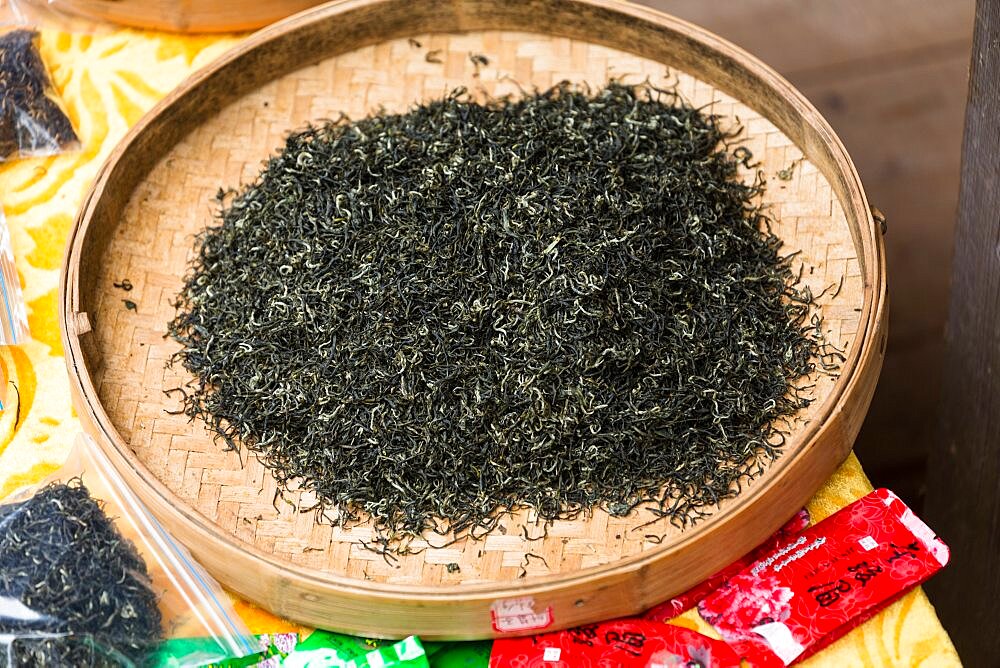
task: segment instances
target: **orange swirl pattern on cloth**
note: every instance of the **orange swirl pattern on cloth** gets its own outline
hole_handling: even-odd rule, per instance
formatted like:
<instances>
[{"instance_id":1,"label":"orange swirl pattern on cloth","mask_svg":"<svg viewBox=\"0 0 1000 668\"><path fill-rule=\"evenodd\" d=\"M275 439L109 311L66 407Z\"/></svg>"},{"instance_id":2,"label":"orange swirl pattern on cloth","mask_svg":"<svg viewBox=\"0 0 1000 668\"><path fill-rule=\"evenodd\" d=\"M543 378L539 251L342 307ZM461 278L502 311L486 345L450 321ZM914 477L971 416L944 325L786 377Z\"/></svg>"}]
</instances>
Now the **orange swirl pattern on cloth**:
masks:
<instances>
[{"instance_id":1,"label":"orange swirl pattern on cloth","mask_svg":"<svg viewBox=\"0 0 1000 668\"><path fill-rule=\"evenodd\" d=\"M150 107L194 70L206 64L239 41L237 36L182 36L135 30L103 30L90 34L42 31L41 51L81 139L81 150L61 156L0 164L0 192L26 300L32 339L18 348L0 348L0 367L18 391L7 391L7 409L0 416L0 498L21 486L39 481L62 464L80 427L72 407L59 333L57 310L58 277L66 238L81 201L100 166L122 136ZM918 588L816 656L804 662L801 666L841 668L881 666L945 667L962 665L923 591ZM872 490L853 453L808 505L815 522ZM253 632L304 630L237 598L235 607ZM718 637L693 609L673 623Z\"/></svg>"}]
</instances>

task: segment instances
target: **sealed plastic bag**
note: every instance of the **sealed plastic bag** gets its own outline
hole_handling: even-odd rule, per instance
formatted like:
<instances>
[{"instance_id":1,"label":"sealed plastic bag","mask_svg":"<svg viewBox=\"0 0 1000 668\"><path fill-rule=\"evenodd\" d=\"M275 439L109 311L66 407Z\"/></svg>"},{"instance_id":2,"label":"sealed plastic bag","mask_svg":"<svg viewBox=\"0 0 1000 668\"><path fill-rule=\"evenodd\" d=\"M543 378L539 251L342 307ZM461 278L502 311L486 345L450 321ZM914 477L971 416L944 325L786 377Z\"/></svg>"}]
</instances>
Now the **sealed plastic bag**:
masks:
<instances>
[{"instance_id":1,"label":"sealed plastic bag","mask_svg":"<svg viewBox=\"0 0 1000 668\"><path fill-rule=\"evenodd\" d=\"M662 622L667 622L692 608L723 585L747 566L763 556L778 548L788 537L796 534L809 526L810 516L806 509L802 509L775 533L752 551L689 590L670 599L654 607L642 615L643 618Z\"/></svg>"},{"instance_id":2,"label":"sealed plastic bag","mask_svg":"<svg viewBox=\"0 0 1000 668\"><path fill-rule=\"evenodd\" d=\"M283 659L281 665L285 668L429 668L427 654L419 638L413 635L397 642L365 639L323 630L316 630Z\"/></svg>"},{"instance_id":3,"label":"sealed plastic bag","mask_svg":"<svg viewBox=\"0 0 1000 668\"><path fill-rule=\"evenodd\" d=\"M245 629L222 590L165 531L124 483L90 439L81 435L66 466L36 487L19 493L0 504L0 666L196 666L256 652L251 634ZM196 637L202 642L186 644L181 656L159 652L163 640Z\"/></svg>"},{"instance_id":4,"label":"sealed plastic bag","mask_svg":"<svg viewBox=\"0 0 1000 668\"><path fill-rule=\"evenodd\" d=\"M243 657L231 658L203 664L200 668L278 668L289 654L293 652L299 641L299 633L272 633L270 634L259 634L254 637L255 653ZM160 646L159 653L153 663L157 668L171 668L181 665L175 657L191 656L207 647L211 648L212 638L178 638L165 641ZM202 645L201 650L194 645Z\"/></svg>"},{"instance_id":5,"label":"sealed plastic bag","mask_svg":"<svg viewBox=\"0 0 1000 668\"><path fill-rule=\"evenodd\" d=\"M78 138L55 90L38 48L38 33L28 24L24 14L15 3L0 7L0 162L18 158L55 155L78 146Z\"/></svg>"},{"instance_id":6,"label":"sealed plastic bag","mask_svg":"<svg viewBox=\"0 0 1000 668\"><path fill-rule=\"evenodd\" d=\"M497 639L492 645L489 668L505 668L511 666L555 668L575 668L585 666L616 668L686 668L693 666L720 668L740 668L740 658L725 642L711 638L688 628L637 618L623 618L530 637Z\"/></svg>"},{"instance_id":7,"label":"sealed plastic bag","mask_svg":"<svg viewBox=\"0 0 1000 668\"><path fill-rule=\"evenodd\" d=\"M488 668L493 642L492 640L481 641L444 643L423 643L429 655L430 668Z\"/></svg>"},{"instance_id":8,"label":"sealed plastic bag","mask_svg":"<svg viewBox=\"0 0 1000 668\"><path fill-rule=\"evenodd\" d=\"M10 233L1 207L0 209L0 345L14 345L22 343L29 337L28 323L24 298L15 264ZM6 379L2 379L4 387L0 391L0 402L5 403L6 389Z\"/></svg>"},{"instance_id":9,"label":"sealed plastic bag","mask_svg":"<svg viewBox=\"0 0 1000 668\"><path fill-rule=\"evenodd\" d=\"M950 559L949 548L891 490L877 489L813 526L776 543L698 604L699 613L725 640L756 668L781 668L800 661L833 642L942 569Z\"/></svg>"}]
</instances>

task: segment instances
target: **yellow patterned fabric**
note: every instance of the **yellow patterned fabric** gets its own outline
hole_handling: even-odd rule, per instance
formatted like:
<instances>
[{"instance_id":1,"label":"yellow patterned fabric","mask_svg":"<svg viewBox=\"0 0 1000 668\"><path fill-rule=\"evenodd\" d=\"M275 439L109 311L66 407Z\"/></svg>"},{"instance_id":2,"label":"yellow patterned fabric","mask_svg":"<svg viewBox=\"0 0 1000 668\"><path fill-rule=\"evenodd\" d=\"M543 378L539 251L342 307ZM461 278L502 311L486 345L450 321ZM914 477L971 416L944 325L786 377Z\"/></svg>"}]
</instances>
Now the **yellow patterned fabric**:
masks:
<instances>
[{"instance_id":1,"label":"yellow patterned fabric","mask_svg":"<svg viewBox=\"0 0 1000 668\"><path fill-rule=\"evenodd\" d=\"M12 391L0 420L0 498L22 485L37 481L61 466L80 427L72 409L57 320L57 285L66 237L89 184L116 143L147 109L196 68L205 65L240 39L232 36L179 36L131 30L111 30L88 35L42 31L41 51L81 139L81 150L63 156L0 164L0 193L24 290L33 340L18 348L0 348L0 368L19 390L20 403ZM814 658L801 664L808 667L921 666L936 668L961 665L951 643L922 590L912 592ZM872 489L853 454L810 503L813 520L819 520ZM251 605L236 600L237 608L253 632L298 629ZM682 616L677 623L709 633L709 627L692 611Z\"/></svg>"}]
</instances>

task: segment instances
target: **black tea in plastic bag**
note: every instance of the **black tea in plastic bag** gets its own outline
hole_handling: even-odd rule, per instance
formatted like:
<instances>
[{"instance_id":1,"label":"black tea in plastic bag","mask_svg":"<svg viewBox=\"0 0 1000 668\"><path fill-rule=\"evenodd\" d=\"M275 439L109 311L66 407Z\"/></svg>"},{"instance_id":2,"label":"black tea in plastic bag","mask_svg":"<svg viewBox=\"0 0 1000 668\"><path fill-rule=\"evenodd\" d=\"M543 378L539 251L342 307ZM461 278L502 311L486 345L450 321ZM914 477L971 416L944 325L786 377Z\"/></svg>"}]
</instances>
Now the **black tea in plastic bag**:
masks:
<instances>
[{"instance_id":1,"label":"black tea in plastic bag","mask_svg":"<svg viewBox=\"0 0 1000 668\"><path fill-rule=\"evenodd\" d=\"M132 542L123 537L98 500L94 499L79 478L63 483L50 484L23 502L0 506L0 637L12 638L4 652L0 651L0 666L116 666L141 664L162 638L161 615L145 563Z\"/></svg>"},{"instance_id":2,"label":"black tea in plastic bag","mask_svg":"<svg viewBox=\"0 0 1000 668\"><path fill-rule=\"evenodd\" d=\"M58 154L76 144L78 139L70 121L57 99L52 83L37 47L38 32L30 29L16 29L0 35L0 161L21 157L32 157Z\"/></svg>"}]
</instances>

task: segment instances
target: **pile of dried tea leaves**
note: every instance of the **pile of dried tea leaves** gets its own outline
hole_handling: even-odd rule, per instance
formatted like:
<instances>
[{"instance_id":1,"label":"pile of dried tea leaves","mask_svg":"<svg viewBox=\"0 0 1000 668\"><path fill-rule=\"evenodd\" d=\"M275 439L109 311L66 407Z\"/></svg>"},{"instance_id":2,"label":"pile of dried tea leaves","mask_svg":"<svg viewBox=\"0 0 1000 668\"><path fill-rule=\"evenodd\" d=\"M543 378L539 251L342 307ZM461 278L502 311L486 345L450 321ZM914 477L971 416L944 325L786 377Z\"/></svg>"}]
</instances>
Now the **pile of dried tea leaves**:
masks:
<instances>
[{"instance_id":1,"label":"pile of dried tea leaves","mask_svg":"<svg viewBox=\"0 0 1000 668\"><path fill-rule=\"evenodd\" d=\"M742 476L758 474L783 440L774 423L807 404L795 383L812 370L818 332L808 323L811 297L801 290L757 203L761 185L745 185L737 169L747 150L727 151L731 138L714 118L683 104L668 92L613 83L595 93L566 84L522 98L476 103L461 91L402 113L331 122L293 133L255 181L231 196L220 191L221 219L202 233L169 331L182 347L175 357L195 378L184 391L186 413L206 421L230 446L255 451L282 485L294 481L349 519L362 511L375 518L384 545L428 530L487 531L505 509L533 506L543 519L572 517L597 505L622 515L641 503L683 525L738 491Z\"/></svg>"},{"instance_id":2,"label":"pile of dried tea leaves","mask_svg":"<svg viewBox=\"0 0 1000 668\"><path fill-rule=\"evenodd\" d=\"M23 157L53 155L77 143L77 137L70 121L56 99L56 94L37 46L38 32L28 29L15 29L0 35L0 162L16 156Z\"/></svg>"},{"instance_id":3,"label":"pile of dried tea leaves","mask_svg":"<svg viewBox=\"0 0 1000 668\"><path fill-rule=\"evenodd\" d=\"M78 478L68 482L50 484L25 501L0 506L0 666L107 666L140 665L162 638L161 617L146 566L132 543L121 535L111 519Z\"/></svg>"}]
</instances>

